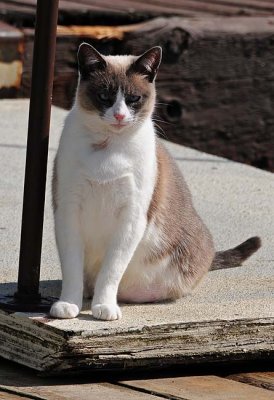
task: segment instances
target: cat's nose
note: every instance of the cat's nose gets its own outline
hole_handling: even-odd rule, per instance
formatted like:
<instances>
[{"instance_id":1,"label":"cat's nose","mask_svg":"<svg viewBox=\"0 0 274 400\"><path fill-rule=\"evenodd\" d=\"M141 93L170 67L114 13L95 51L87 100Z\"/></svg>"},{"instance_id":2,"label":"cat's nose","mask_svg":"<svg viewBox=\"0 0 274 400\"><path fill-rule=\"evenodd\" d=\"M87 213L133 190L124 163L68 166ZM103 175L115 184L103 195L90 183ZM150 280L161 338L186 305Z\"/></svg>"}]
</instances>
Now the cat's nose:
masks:
<instances>
[{"instance_id":1,"label":"cat's nose","mask_svg":"<svg viewBox=\"0 0 274 400\"><path fill-rule=\"evenodd\" d=\"M124 114L116 113L115 112L114 117L115 117L117 121L122 121L125 117L125 115Z\"/></svg>"}]
</instances>

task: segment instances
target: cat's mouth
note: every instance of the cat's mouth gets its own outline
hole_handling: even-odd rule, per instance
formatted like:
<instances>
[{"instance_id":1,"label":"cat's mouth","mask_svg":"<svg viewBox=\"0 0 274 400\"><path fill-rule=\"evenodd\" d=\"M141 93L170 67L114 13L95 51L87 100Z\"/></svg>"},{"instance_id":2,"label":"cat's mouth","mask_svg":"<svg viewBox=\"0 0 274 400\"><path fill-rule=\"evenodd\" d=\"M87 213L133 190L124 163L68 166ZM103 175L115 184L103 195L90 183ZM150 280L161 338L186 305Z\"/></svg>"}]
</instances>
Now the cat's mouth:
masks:
<instances>
[{"instance_id":1,"label":"cat's mouth","mask_svg":"<svg viewBox=\"0 0 274 400\"><path fill-rule=\"evenodd\" d=\"M118 130L120 130L128 125L127 123L114 123L109 125L113 126L112 127Z\"/></svg>"}]
</instances>

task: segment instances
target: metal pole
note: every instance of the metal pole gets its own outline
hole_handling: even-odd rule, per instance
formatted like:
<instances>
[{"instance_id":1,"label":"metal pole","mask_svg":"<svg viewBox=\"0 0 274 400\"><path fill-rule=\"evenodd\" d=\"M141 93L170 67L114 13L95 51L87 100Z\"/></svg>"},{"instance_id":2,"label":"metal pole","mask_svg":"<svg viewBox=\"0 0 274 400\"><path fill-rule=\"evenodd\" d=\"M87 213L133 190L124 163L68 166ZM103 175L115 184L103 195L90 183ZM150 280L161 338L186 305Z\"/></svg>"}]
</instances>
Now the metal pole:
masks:
<instances>
[{"instance_id":1,"label":"metal pole","mask_svg":"<svg viewBox=\"0 0 274 400\"><path fill-rule=\"evenodd\" d=\"M33 58L32 73L31 96L30 100L28 134L25 176L20 252L18 282L18 288L15 297L22 303L34 304L40 301L39 286L41 253L45 195L46 176L47 168L48 146L51 106L54 69L58 7L59 0L37 0L37 7Z\"/></svg>"}]
</instances>

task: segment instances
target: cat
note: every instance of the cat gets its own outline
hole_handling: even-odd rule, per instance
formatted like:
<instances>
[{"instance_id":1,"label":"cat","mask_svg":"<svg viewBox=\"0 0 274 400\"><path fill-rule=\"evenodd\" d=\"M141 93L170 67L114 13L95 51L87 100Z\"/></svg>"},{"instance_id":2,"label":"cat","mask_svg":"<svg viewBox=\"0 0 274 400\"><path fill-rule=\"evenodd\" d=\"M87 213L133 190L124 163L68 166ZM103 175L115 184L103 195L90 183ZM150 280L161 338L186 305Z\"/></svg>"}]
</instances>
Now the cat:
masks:
<instances>
[{"instance_id":1,"label":"cat","mask_svg":"<svg viewBox=\"0 0 274 400\"><path fill-rule=\"evenodd\" d=\"M193 207L190 191L177 165L156 135L152 119L156 97L155 80L162 56L161 47L153 47L140 56L104 56L88 43L82 43L78 51L79 79L74 106L67 116L54 165L53 188L53 200L56 240L61 263L63 280L60 300L53 304L50 311L52 318L75 318L81 310L83 296L93 298L91 307L94 318L106 320L115 320L122 317L117 301L140 303L179 299L189 293L210 269L238 266L261 246L260 238L254 236L232 250L216 253L211 234Z\"/></svg>"}]
</instances>

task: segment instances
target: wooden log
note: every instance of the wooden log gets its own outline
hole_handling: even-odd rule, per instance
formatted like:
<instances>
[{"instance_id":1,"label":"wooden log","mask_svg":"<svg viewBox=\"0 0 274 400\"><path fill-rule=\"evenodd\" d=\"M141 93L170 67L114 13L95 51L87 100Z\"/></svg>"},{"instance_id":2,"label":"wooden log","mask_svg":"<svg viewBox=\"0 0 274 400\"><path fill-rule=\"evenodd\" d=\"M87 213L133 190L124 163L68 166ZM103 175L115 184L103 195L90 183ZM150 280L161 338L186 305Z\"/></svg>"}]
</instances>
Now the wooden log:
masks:
<instances>
[{"instance_id":1,"label":"wooden log","mask_svg":"<svg viewBox=\"0 0 274 400\"><path fill-rule=\"evenodd\" d=\"M64 25L77 24L102 24L100 23L115 25L142 21L161 16L176 16L190 17L201 15L246 16L268 16L273 15L274 7L272 0L184 0L168 0L151 0L148 2L137 0L120 0L116 2L109 0L60 0L59 5L59 23ZM15 23L18 26L33 26L36 6L36 0L1 0L0 17L6 21Z\"/></svg>"},{"instance_id":2,"label":"wooden log","mask_svg":"<svg viewBox=\"0 0 274 400\"><path fill-rule=\"evenodd\" d=\"M160 134L172 141L269 170L274 171L273 135L274 123L273 113L274 105L274 55L273 50L274 18L243 18L214 18L189 19L175 18L161 18L148 22L131 26L105 27L75 27L59 29L56 57L55 78L53 100L55 105L69 108L72 103L77 82L77 68L76 55L79 44L83 41L89 42L105 54L114 54L129 53L140 54L152 45L162 45L164 52L163 62L160 69L157 82L158 94L158 101L155 118ZM22 95L26 97L29 93L33 31L25 30L25 47Z\"/></svg>"}]
</instances>

